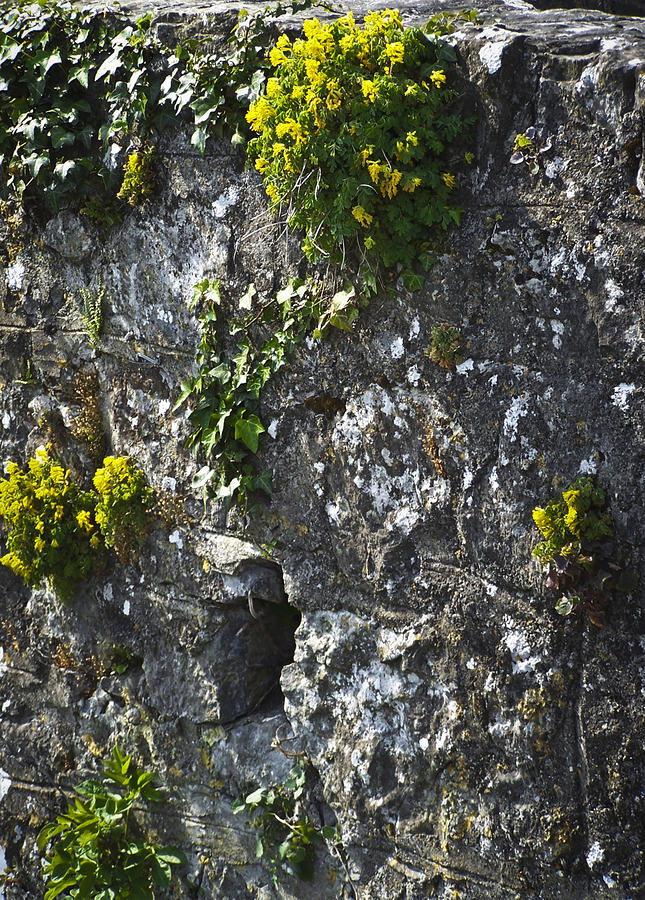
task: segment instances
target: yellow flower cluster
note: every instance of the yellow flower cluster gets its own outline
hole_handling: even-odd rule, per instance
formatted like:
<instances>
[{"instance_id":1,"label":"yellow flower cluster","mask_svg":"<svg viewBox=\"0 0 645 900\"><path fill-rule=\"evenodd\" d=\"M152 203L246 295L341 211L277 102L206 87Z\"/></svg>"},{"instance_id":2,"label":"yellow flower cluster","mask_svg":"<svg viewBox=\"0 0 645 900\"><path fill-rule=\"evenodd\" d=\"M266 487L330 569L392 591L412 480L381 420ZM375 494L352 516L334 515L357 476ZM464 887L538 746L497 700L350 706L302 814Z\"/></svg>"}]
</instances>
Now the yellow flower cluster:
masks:
<instances>
[{"instance_id":1,"label":"yellow flower cluster","mask_svg":"<svg viewBox=\"0 0 645 900\"><path fill-rule=\"evenodd\" d=\"M352 209L352 214L357 221L364 227L368 227L373 220L373 216L368 213L362 206L358 205Z\"/></svg>"},{"instance_id":2,"label":"yellow flower cluster","mask_svg":"<svg viewBox=\"0 0 645 900\"><path fill-rule=\"evenodd\" d=\"M0 559L0 563L10 568L30 585L37 585L44 578L49 578L57 591L64 597L68 595L75 578L89 570L92 564L92 552L101 542L92 516L94 501L90 495L80 490L70 479L70 473L51 459L45 448L39 448L24 472L14 463L8 463L6 470L9 478L0 480L0 515L12 526L7 540L9 552Z\"/></svg>"},{"instance_id":3,"label":"yellow flower cluster","mask_svg":"<svg viewBox=\"0 0 645 900\"><path fill-rule=\"evenodd\" d=\"M252 104L246 117L256 135L248 148L274 207L288 203L290 227L306 231L303 248L312 261L345 252L347 241L354 238L369 255L369 266L378 258L387 266L398 264L409 266L423 254L429 228L458 219L459 211L448 206L446 198L457 182L441 162L445 145L459 129L457 117L443 111L454 95L444 87L447 78L441 61L445 58L419 28L404 28L399 11L388 9L367 14L363 26L356 25L352 14L325 24L314 18L303 23L303 37L280 36L269 57L276 70L267 82L266 93ZM399 202L407 220L399 224L387 205Z\"/></svg>"}]
</instances>

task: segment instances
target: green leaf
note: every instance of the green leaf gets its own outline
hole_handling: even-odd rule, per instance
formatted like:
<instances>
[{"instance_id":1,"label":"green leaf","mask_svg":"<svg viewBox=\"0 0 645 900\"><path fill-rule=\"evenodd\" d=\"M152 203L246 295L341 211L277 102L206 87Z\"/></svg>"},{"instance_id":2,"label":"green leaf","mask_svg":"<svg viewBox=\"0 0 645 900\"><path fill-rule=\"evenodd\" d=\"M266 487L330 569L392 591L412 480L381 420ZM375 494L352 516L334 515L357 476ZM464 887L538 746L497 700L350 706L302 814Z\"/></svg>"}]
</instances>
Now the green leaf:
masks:
<instances>
[{"instance_id":1,"label":"green leaf","mask_svg":"<svg viewBox=\"0 0 645 900\"><path fill-rule=\"evenodd\" d=\"M170 846L166 846L159 849L156 853L157 858L164 861L170 865L187 865L187 860L186 856L182 850L178 848Z\"/></svg>"},{"instance_id":2,"label":"green leaf","mask_svg":"<svg viewBox=\"0 0 645 900\"><path fill-rule=\"evenodd\" d=\"M67 160L67 161L59 163L54 167L54 173L62 183L66 180L70 174L74 172L77 166L75 160Z\"/></svg>"},{"instance_id":3,"label":"green leaf","mask_svg":"<svg viewBox=\"0 0 645 900\"><path fill-rule=\"evenodd\" d=\"M252 415L247 418L240 417L236 422L235 427L235 438L242 441L252 453L257 453L259 438L259 434L266 430L259 419L256 415Z\"/></svg>"},{"instance_id":4,"label":"green leaf","mask_svg":"<svg viewBox=\"0 0 645 900\"><path fill-rule=\"evenodd\" d=\"M201 157L203 157L205 153L205 148L207 136L207 132L205 128L201 127L196 127L191 137L190 142L198 151Z\"/></svg>"}]
</instances>

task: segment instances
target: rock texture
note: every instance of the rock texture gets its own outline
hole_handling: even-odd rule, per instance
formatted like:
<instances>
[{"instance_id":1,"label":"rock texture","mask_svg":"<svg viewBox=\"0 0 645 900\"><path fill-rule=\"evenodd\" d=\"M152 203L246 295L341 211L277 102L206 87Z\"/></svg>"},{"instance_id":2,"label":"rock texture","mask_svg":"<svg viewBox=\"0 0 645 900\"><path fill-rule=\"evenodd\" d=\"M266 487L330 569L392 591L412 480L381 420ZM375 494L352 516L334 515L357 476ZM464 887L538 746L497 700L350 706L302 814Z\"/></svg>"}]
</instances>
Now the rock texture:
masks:
<instances>
[{"instance_id":1,"label":"rock texture","mask_svg":"<svg viewBox=\"0 0 645 900\"><path fill-rule=\"evenodd\" d=\"M644 896L645 766L643 588L611 606L606 629L557 616L530 548L538 541L530 511L582 474L594 474L607 491L618 535L644 583L645 434L643 376L645 281L645 166L644 160L645 21L595 12L538 11L519 0L484 5L480 21L453 34L464 92L477 120L469 143L476 161L460 173L463 216L420 293L378 299L362 313L354 332L303 348L267 394L260 459L273 472L274 498L248 521L223 516L191 493L191 477L200 465L183 449L188 422L170 411L194 357L199 325L186 307L194 282L218 276L234 289L278 287L298 262L298 246L271 227L259 179L226 144L212 144L201 160L180 134L164 139L161 194L106 238L86 222L64 211L41 227L5 228L5 264L0 273L0 459L23 462L45 442L81 477L92 471L86 448L74 436L78 372L91 374L109 451L132 456L167 500L168 518L153 529L139 558L85 584L72 606L62 607L46 589L29 591L6 569L0 570L0 855L13 873L4 888L6 898L30 900L44 896L34 835L116 740L161 773L170 804L147 825L190 854L176 896L215 898L329 897L492 900L629 900ZM346 852L345 866L320 851L313 884L285 877L276 888L254 858L254 834L229 808L233 797L258 784L283 780L293 762L276 747L276 730L312 761L321 783L313 788L321 823L338 821ZM301 615L294 646L290 629L266 613L258 622L248 613L247 585L269 573ZM458 325L468 346L454 373L436 367L423 353L436 320ZM99 351L89 349L77 299L78 288L96 284L102 277L110 305ZM159 8L156 27L216 29L231 8L176 5ZM515 135L535 127L541 148L538 171L510 163ZM105 673L111 646L126 646L143 660L123 675ZM411 22L456 3L399 4Z\"/></svg>"}]
</instances>

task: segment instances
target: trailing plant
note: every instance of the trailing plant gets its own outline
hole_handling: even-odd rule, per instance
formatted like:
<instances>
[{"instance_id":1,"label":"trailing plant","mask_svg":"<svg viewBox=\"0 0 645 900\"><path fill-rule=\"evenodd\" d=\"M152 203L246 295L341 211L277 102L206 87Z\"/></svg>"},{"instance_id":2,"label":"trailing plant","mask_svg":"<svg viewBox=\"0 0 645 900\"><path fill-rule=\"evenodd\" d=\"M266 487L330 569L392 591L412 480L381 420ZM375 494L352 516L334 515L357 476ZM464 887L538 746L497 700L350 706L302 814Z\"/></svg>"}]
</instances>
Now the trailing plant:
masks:
<instances>
[{"instance_id":1,"label":"trailing plant","mask_svg":"<svg viewBox=\"0 0 645 900\"><path fill-rule=\"evenodd\" d=\"M461 337L459 329L449 323L435 323L431 328L431 340L424 352L430 359L441 367L450 370L454 369L461 356Z\"/></svg>"},{"instance_id":2,"label":"trailing plant","mask_svg":"<svg viewBox=\"0 0 645 900\"><path fill-rule=\"evenodd\" d=\"M90 493L82 490L71 480L70 473L51 459L46 449L40 448L29 462L25 472L12 462L7 463L8 479L0 479L0 515L10 526L7 542L8 552L0 559L0 563L10 568L31 586L38 586L45 578L63 602L69 601L80 580L87 577L100 562L104 545L95 516L95 497Z\"/></svg>"},{"instance_id":3,"label":"trailing plant","mask_svg":"<svg viewBox=\"0 0 645 900\"><path fill-rule=\"evenodd\" d=\"M267 49L274 37L268 19L311 6L311 0L274 4L252 15L243 11L222 49L192 39L174 48L163 46L150 30L151 13L137 20L134 26L117 13L106 14L81 9L66 0L18 0L0 11L0 165L4 168L3 194L24 201L42 198L55 210L65 201L79 202L85 213L103 225L118 222L119 212L102 205L106 194L113 197L121 184L120 169L117 163L123 147L152 137L155 133L184 121L192 128L191 141L203 156L209 135L235 132L240 143L247 128L243 115L263 84L268 66ZM140 180L141 151L135 152L127 163L124 199L139 202L151 187L150 179ZM136 192L126 185L134 180L138 185Z\"/></svg>"},{"instance_id":4,"label":"trailing plant","mask_svg":"<svg viewBox=\"0 0 645 900\"><path fill-rule=\"evenodd\" d=\"M13 461L7 464L8 479L0 479L0 515L10 526L7 541L8 552L0 560L33 588L46 579L63 603L70 600L82 579L87 577L103 563L106 548L113 547L123 561L129 550L145 533L146 521L153 494L143 475L127 457L107 457L94 477L95 491L85 491L73 482L68 471L51 459L46 449L39 448L24 472Z\"/></svg>"},{"instance_id":5,"label":"trailing plant","mask_svg":"<svg viewBox=\"0 0 645 900\"><path fill-rule=\"evenodd\" d=\"M325 839L337 844L339 840L337 829L330 826L319 828L311 822L304 807L307 773L304 763L298 763L291 770L286 783L257 789L243 798L236 799L231 807L235 814L245 813L252 827L257 830L256 847L256 858L267 860L276 888L279 874L285 871L307 881L313 878L317 846Z\"/></svg>"},{"instance_id":6,"label":"trailing plant","mask_svg":"<svg viewBox=\"0 0 645 900\"><path fill-rule=\"evenodd\" d=\"M145 475L129 458L108 456L103 461L103 466L96 471L93 480L93 484L98 496L95 511L95 518L107 547L114 548L120 561L126 561L133 547L145 538L149 514L154 500L154 492L146 483Z\"/></svg>"},{"instance_id":7,"label":"trailing plant","mask_svg":"<svg viewBox=\"0 0 645 900\"><path fill-rule=\"evenodd\" d=\"M194 303L207 306L200 316L201 337L196 356L197 374L181 384L181 393L174 407L175 411L189 400L193 405L188 417L193 429L187 445L204 452L207 462L196 475L193 486L203 489L205 494L229 504L234 500L245 510L251 492L271 493L270 472L256 469L253 459L258 450L260 435L267 430L260 417L260 395L267 382L285 365L291 352L309 335L320 338L330 325L348 331L359 312L354 305L354 289L350 286L326 301L319 286L312 281L294 280L274 296L263 302L252 284L239 301L240 308L247 313L244 319L232 321L222 313L219 282L206 279L195 286Z\"/></svg>"},{"instance_id":8,"label":"trailing plant","mask_svg":"<svg viewBox=\"0 0 645 900\"><path fill-rule=\"evenodd\" d=\"M544 539L533 550L533 556L540 560L547 570L546 587L557 592L556 610L562 617L585 610L593 624L602 627L605 623L605 609L610 594L615 591L630 591L634 586L634 573L625 569L618 557L612 520L606 509L606 493L596 485L590 476L579 477L559 498L552 499L544 508L538 507L533 510L533 518Z\"/></svg>"},{"instance_id":9,"label":"trailing plant","mask_svg":"<svg viewBox=\"0 0 645 900\"><path fill-rule=\"evenodd\" d=\"M285 210L291 227L304 230L303 251L313 261L327 257L342 264L351 252L358 261L366 288L374 291L377 266L402 266L409 288L420 287L423 279L412 271L416 262L428 265L433 239L460 219L460 210L452 201L457 177L447 170L446 150L465 125L461 117L450 108L458 93L448 86L448 69L455 60L455 51L439 38L446 29L435 20L427 30L403 26L399 11L388 9L366 15L364 27L356 24L352 14L323 25L316 18L304 22L304 39L281 35L269 55L275 72L268 80L263 94L253 102L246 117L257 135L247 148L264 180L273 208Z\"/></svg>"},{"instance_id":10,"label":"trailing plant","mask_svg":"<svg viewBox=\"0 0 645 900\"><path fill-rule=\"evenodd\" d=\"M141 769L115 747L111 758L104 767L102 780L89 779L75 788L76 798L68 804L67 812L42 829L38 837L38 848L45 853L46 864L43 871L47 887L43 900L52 900L56 897L101 900L155 900L155 886L166 889L171 883L172 867L186 864L185 853L174 847L157 845L147 840L131 816L134 806L141 801L159 803L164 798L154 786L155 774Z\"/></svg>"},{"instance_id":11,"label":"trailing plant","mask_svg":"<svg viewBox=\"0 0 645 900\"><path fill-rule=\"evenodd\" d=\"M83 309L82 316L88 336L90 346L94 349L98 349L103 322L103 306L106 294L106 289L100 277L95 292L88 288L80 288L79 293L81 298Z\"/></svg>"},{"instance_id":12,"label":"trailing plant","mask_svg":"<svg viewBox=\"0 0 645 900\"><path fill-rule=\"evenodd\" d=\"M118 198L125 200L132 206L139 206L153 193L156 179L155 172L155 153L152 147L144 147L130 154L124 168L124 177L122 185L117 195Z\"/></svg>"}]
</instances>

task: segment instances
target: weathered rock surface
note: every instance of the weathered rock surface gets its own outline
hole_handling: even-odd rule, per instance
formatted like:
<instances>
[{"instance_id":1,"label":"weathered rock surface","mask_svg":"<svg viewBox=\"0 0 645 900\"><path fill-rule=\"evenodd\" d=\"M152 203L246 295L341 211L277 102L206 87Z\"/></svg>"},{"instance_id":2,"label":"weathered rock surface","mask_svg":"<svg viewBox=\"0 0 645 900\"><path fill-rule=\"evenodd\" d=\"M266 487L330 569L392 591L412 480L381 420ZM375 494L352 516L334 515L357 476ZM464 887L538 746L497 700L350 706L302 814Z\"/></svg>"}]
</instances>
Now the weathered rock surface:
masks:
<instances>
[{"instance_id":1,"label":"weathered rock surface","mask_svg":"<svg viewBox=\"0 0 645 900\"><path fill-rule=\"evenodd\" d=\"M645 754L643 588L611 607L604 630L579 617L560 621L530 552L537 539L530 511L581 474L594 473L607 492L617 531L644 583L645 436L643 374L645 283L645 23L595 12L538 11L519 0L484 5L481 21L454 34L463 86L477 120L470 142L476 161L460 173L463 215L421 292L380 299L363 312L354 332L303 349L267 394L261 459L273 471L274 499L247 523L205 509L189 487L198 464L183 447L189 429L184 414L171 414L180 381L191 368L199 329L186 304L196 280L220 276L234 289L277 287L298 262L298 247L271 228L259 180L225 144L213 144L202 161L179 134L162 144L162 193L105 239L85 221L63 212L27 238L0 271L1 459L22 461L47 440L68 466L88 475L88 456L70 432L76 372L95 372L109 451L130 454L181 512L152 531L138 559L86 583L73 605L63 608L47 590L27 591L7 569L0 569L0 845L14 876L4 891L11 900L43 897L35 834L116 740L161 773L170 803L150 824L167 841L182 844L191 858L177 895L216 898L326 897L584 900L644 897ZM338 821L347 854L346 868L321 852L313 885L286 878L277 891L254 857L254 834L230 810L231 799L253 785L283 780L293 762L273 745L277 729L310 758L320 776L320 821ZM295 637L274 618L252 619L246 597L251 580L262 577L267 550L283 575L285 595L303 616ZM434 321L453 321L468 342L466 358L452 374L435 366L423 353ZM102 277L110 304L100 350L89 350L76 292ZM158 27L212 29L231 17L230 6L160 5ZM534 126L544 148L537 174L510 162L515 135ZM143 663L122 675L104 675L100 661L114 644L129 647ZM413 21L457 3L398 4Z\"/></svg>"}]
</instances>

